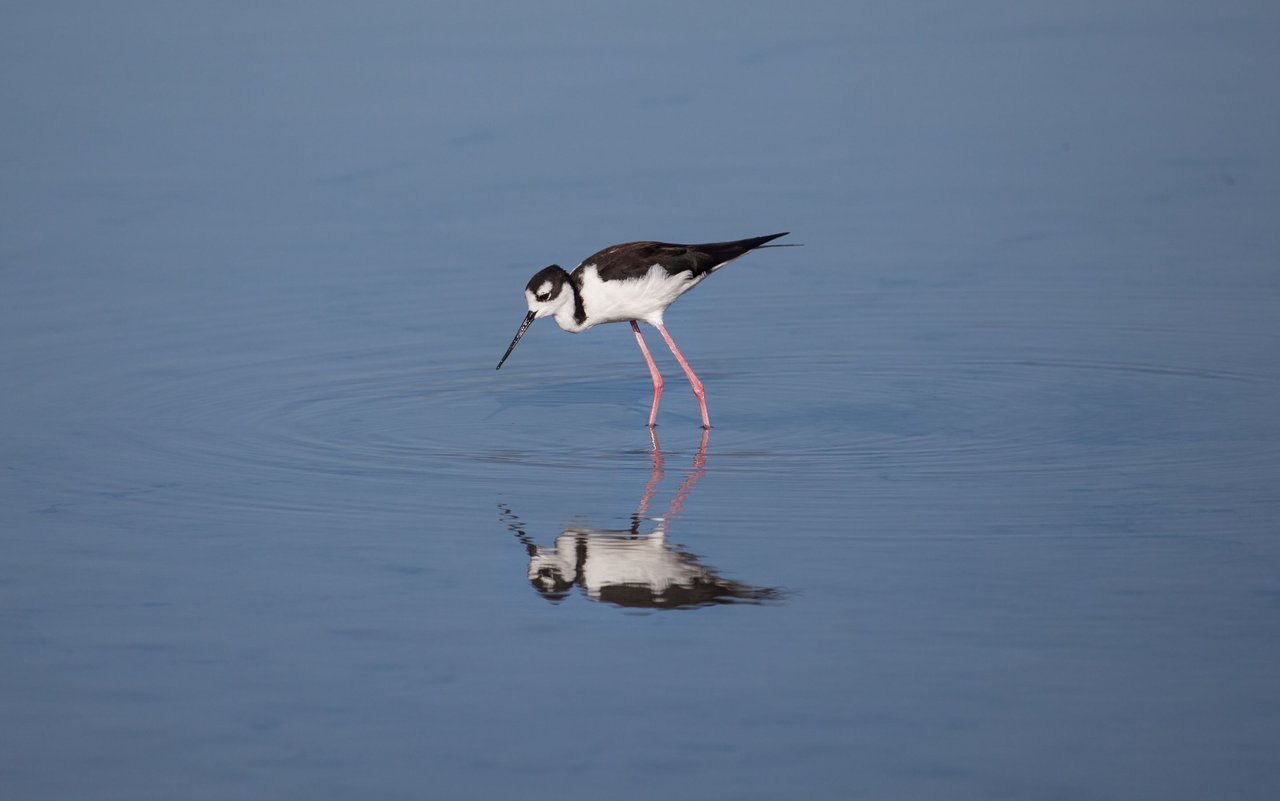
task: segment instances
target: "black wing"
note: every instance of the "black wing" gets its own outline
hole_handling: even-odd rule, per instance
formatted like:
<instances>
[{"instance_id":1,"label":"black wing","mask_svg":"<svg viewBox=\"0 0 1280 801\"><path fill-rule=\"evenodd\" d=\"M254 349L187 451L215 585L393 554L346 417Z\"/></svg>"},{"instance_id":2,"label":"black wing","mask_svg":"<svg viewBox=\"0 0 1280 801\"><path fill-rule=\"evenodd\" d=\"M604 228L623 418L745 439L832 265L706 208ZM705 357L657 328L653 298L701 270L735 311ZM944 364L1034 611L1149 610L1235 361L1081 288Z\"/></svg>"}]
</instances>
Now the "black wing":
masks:
<instances>
[{"instance_id":1,"label":"black wing","mask_svg":"<svg viewBox=\"0 0 1280 801\"><path fill-rule=\"evenodd\" d=\"M680 244L656 242L632 242L609 247L584 260L583 266L595 264L601 280L621 280L644 277L653 265L659 264L671 275L688 272L694 277L701 277L726 263L787 233L782 233L733 241L698 244Z\"/></svg>"}]
</instances>

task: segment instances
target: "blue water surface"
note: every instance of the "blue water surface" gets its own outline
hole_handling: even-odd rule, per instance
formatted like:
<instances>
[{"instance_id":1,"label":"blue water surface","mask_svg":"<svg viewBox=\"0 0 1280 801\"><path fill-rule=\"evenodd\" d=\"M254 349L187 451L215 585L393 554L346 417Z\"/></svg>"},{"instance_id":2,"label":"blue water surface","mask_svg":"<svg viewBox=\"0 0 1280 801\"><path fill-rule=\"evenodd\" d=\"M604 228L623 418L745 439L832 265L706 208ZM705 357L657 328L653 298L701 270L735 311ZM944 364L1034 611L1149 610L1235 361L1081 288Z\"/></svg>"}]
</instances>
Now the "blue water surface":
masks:
<instances>
[{"instance_id":1,"label":"blue water surface","mask_svg":"<svg viewBox=\"0 0 1280 801\"><path fill-rule=\"evenodd\" d=\"M1272 799L1280 796L1280 403L1280 103L1280 13L1274 3L772 3L153 3L32 3L0 13L0 458L0 788L13 799L907 799ZM499 373L493 369L525 312L522 287L535 271L629 239L706 242L786 231L803 247L756 252L728 266L670 309L666 324L706 385L714 428L704 436L693 396L658 336L648 338L668 382L655 438L645 427L652 388L628 327L607 325L573 337L539 321Z\"/></svg>"}]
</instances>

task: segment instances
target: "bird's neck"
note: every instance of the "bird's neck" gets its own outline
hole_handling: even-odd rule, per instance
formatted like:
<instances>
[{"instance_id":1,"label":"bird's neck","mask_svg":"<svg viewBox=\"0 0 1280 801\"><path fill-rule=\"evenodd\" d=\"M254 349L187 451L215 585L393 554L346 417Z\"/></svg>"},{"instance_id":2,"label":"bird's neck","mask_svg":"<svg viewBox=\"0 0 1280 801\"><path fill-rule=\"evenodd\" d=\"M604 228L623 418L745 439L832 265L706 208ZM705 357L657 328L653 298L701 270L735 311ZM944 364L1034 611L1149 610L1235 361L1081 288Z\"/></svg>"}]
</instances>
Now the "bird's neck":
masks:
<instances>
[{"instance_id":1,"label":"bird's neck","mask_svg":"<svg viewBox=\"0 0 1280 801\"><path fill-rule=\"evenodd\" d=\"M554 317L558 326L565 331L577 333L591 327L586 315L584 302L577 282L571 279L566 283L572 293L556 311Z\"/></svg>"}]
</instances>

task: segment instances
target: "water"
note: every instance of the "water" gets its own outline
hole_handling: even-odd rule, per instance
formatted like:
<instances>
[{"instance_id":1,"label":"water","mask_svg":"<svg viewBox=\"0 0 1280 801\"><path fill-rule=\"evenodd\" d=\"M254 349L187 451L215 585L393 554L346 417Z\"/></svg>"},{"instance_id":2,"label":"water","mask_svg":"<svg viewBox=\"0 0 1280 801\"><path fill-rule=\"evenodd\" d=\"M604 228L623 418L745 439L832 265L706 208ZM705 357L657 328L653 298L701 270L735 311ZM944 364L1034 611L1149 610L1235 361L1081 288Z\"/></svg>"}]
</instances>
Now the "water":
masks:
<instances>
[{"instance_id":1,"label":"water","mask_svg":"<svg viewBox=\"0 0 1280 801\"><path fill-rule=\"evenodd\" d=\"M409 3L188 8L172 4L59 4L7 11L0 35L3 98L0 292L0 599L1 782L11 798L485 798L522 797L1266 799L1280 792L1279 738L1280 506L1280 271L1279 115L1270 84L1280 65L1280 18L1269 4L1033 7L991 2L965 8L651 4L628 11L573 4L444 9ZM537 323L500 373L492 369L523 315L521 287L534 271L627 239L717 240L788 230L806 247L750 254L674 305L667 323L707 386L714 429L703 440L694 399L656 336L649 341L669 379L655 445L645 427L650 380L626 326L606 326L576 337Z\"/></svg>"}]
</instances>

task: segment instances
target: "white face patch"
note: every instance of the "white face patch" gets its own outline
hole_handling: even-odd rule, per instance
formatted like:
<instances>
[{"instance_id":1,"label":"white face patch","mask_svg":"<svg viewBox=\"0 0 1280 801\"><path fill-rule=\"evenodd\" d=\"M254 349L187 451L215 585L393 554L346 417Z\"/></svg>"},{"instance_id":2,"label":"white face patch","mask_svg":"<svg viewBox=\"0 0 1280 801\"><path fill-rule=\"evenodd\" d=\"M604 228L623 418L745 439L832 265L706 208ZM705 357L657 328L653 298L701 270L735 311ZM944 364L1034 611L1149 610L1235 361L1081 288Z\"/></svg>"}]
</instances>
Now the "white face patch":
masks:
<instances>
[{"instance_id":1,"label":"white face patch","mask_svg":"<svg viewBox=\"0 0 1280 801\"><path fill-rule=\"evenodd\" d=\"M554 298L545 297L555 289L555 284L551 281L545 281L538 287L536 292L526 289L525 294L529 310L536 313L537 318L552 315L565 303L564 297L566 293L562 292L560 297ZM544 299L539 299L541 295Z\"/></svg>"}]
</instances>

